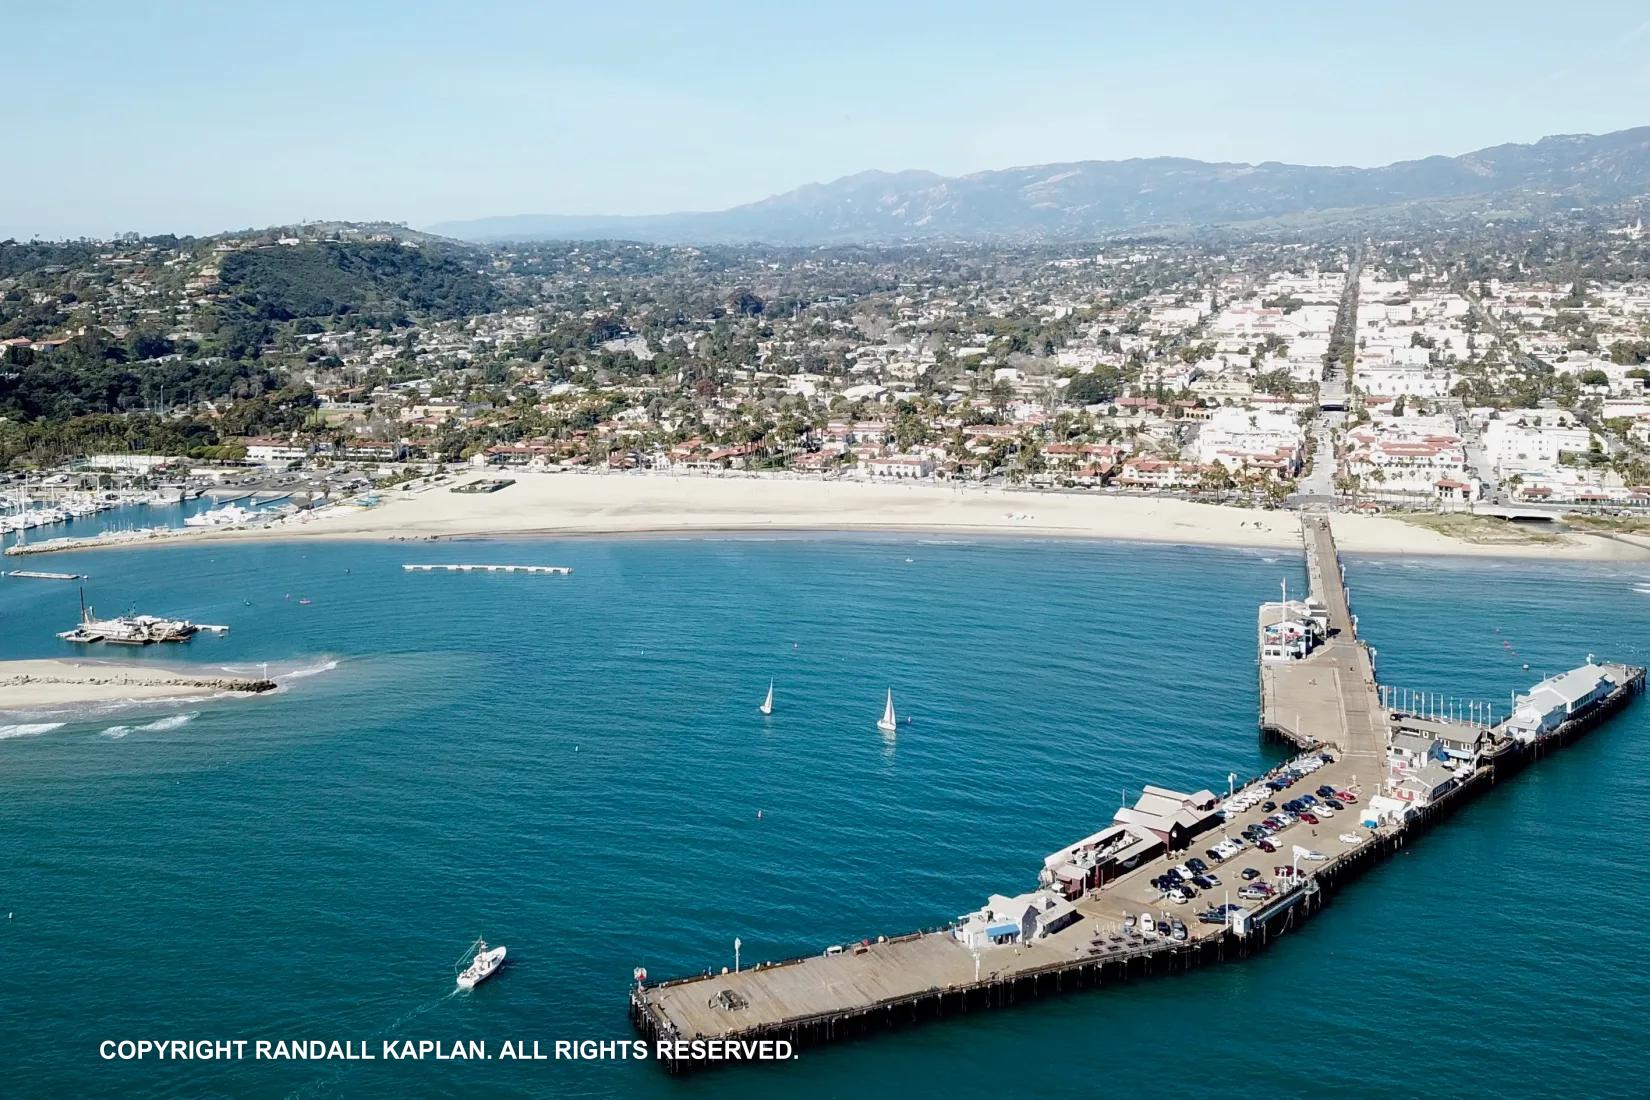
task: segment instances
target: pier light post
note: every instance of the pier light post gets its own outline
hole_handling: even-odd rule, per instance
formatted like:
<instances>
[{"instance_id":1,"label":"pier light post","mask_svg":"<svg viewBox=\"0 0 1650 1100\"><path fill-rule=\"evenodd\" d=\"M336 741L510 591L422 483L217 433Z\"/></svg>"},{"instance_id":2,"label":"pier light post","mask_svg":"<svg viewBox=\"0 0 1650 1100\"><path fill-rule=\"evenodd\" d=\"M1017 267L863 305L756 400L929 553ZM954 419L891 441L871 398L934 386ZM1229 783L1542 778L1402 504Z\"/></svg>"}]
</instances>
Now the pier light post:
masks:
<instances>
[{"instance_id":1,"label":"pier light post","mask_svg":"<svg viewBox=\"0 0 1650 1100\"><path fill-rule=\"evenodd\" d=\"M740 970L740 951L742 946L742 942L740 938L736 937L733 942L735 953L735 971L737 974Z\"/></svg>"}]
</instances>

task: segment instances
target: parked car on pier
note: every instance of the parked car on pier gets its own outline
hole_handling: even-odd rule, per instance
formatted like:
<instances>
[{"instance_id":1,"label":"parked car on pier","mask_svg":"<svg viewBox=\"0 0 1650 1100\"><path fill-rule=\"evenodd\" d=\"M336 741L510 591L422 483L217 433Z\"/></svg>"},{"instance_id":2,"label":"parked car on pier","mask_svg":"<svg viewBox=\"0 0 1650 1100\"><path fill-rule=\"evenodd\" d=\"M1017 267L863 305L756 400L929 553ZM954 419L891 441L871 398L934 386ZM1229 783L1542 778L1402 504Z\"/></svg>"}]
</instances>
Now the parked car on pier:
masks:
<instances>
[{"instance_id":1,"label":"parked car on pier","mask_svg":"<svg viewBox=\"0 0 1650 1100\"><path fill-rule=\"evenodd\" d=\"M1246 881L1251 881L1261 876L1261 871L1256 868L1250 867L1243 870L1240 877Z\"/></svg>"},{"instance_id":2,"label":"parked car on pier","mask_svg":"<svg viewBox=\"0 0 1650 1100\"><path fill-rule=\"evenodd\" d=\"M1319 823L1319 819L1315 814L1310 811L1301 813L1300 820L1308 824L1315 825Z\"/></svg>"}]
</instances>

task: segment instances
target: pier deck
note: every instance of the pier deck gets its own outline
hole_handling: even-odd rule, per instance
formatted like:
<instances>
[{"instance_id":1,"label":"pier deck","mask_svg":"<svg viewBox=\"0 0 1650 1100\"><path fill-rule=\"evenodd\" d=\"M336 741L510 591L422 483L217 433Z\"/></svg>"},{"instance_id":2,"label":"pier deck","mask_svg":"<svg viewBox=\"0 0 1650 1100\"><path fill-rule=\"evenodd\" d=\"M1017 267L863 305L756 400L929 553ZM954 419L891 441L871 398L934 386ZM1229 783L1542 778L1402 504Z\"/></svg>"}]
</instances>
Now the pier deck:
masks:
<instances>
[{"instance_id":1,"label":"pier deck","mask_svg":"<svg viewBox=\"0 0 1650 1100\"><path fill-rule=\"evenodd\" d=\"M1377 843L1384 832L1358 828L1356 806L1315 827L1300 825L1282 850L1271 854L1252 847L1214 868L1224 889L1206 892L1192 905L1171 905L1149 881L1180 858L1157 858L1075 902L1083 920L1047 938L1009 948L982 950L977 978L973 953L945 931L927 932L846 948L841 955L817 955L768 966L650 986L639 993L643 1004L676 1036L687 1040L794 1027L801 1021L860 1013L943 991L961 991L1091 962L1108 962L1175 954L1228 935L1226 926L1198 924L1195 912L1230 901L1256 911L1267 904L1243 902L1237 898L1244 868L1255 867L1266 883L1276 883L1274 868L1292 864L1291 846L1297 843L1323 853L1331 862ZM1124 934L1124 917L1146 913L1175 915L1187 924L1187 942ZM1313 786L1366 787L1377 777L1366 769L1359 779L1357 763L1343 758L1313 774ZM1190 856L1267 815L1258 806L1195 841ZM731 1008L716 999L726 989L745 1003ZM1325 864L1301 862L1303 875ZM1339 840L1341 833L1360 835L1355 844Z\"/></svg>"},{"instance_id":2,"label":"pier deck","mask_svg":"<svg viewBox=\"0 0 1650 1100\"><path fill-rule=\"evenodd\" d=\"M1309 601L1327 611L1328 639L1304 659L1260 664L1260 724L1263 731L1302 747L1322 741L1331 743L1349 756L1384 759L1388 731L1377 689L1370 651L1358 638L1332 532L1326 517L1303 517L1303 538L1310 584ZM1280 607L1276 604L1265 604L1261 611L1263 623L1270 610Z\"/></svg>"}]
</instances>

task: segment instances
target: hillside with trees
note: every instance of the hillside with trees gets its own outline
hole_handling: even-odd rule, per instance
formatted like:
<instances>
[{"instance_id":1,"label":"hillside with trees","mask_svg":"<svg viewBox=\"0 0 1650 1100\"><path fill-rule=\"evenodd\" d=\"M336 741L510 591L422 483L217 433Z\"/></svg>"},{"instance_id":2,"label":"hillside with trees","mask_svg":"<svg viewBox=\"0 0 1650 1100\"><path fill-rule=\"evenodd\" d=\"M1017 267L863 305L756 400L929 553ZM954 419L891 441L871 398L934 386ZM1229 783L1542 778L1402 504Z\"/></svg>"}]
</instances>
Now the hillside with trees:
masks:
<instances>
[{"instance_id":1,"label":"hillside with trees","mask_svg":"<svg viewBox=\"0 0 1650 1100\"><path fill-rule=\"evenodd\" d=\"M404 324L409 317L448 320L497 309L499 295L493 284L452 255L433 248L393 243L351 243L324 241L291 246L260 247L232 252L222 262L218 276L228 299L222 311L233 319L260 322L354 318L365 324L385 326Z\"/></svg>"}]
</instances>

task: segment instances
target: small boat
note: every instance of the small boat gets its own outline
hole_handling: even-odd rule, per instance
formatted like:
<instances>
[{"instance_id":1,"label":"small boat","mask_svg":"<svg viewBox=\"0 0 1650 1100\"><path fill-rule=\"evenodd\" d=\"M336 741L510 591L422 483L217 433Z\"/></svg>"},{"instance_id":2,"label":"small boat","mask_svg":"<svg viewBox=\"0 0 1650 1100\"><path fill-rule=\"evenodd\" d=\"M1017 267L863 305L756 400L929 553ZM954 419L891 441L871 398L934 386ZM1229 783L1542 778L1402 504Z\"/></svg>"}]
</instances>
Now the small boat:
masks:
<instances>
[{"instance_id":1,"label":"small boat","mask_svg":"<svg viewBox=\"0 0 1650 1100\"><path fill-rule=\"evenodd\" d=\"M765 699L759 708L761 714L765 715L771 715L773 710L774 686L773 681L770 679L770 685Z\"/></svg>"},{"instance_id":2,"label":"small boat","mask_svg":"<svg viewBox=\"0 0 1650 1100\"><path fill-rule=\"evenodd\" d=\"M897 728L897 719L892 696L891 689L888 690L884 714L877 724L877 728L886 733L894 733Z\"/></svg>"},{"instance_id":3,"label":"small boat","mask_svg":"<svg viewBox=\"0 0 1650 1100\"><path fill-rule=\"evenodd\" d=\"M458 989L470 990L493 975L503 965L506 955L506 949L503 945L489 949L484 940L478 940L474 946L468 967L458 974L456 981Z\"/></svg>"}]
</instances>

